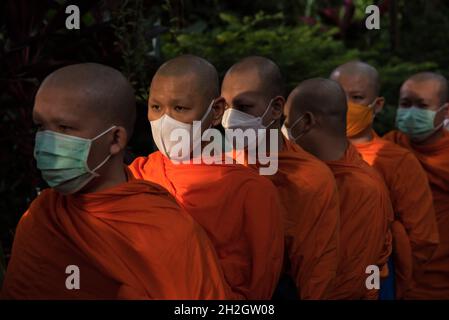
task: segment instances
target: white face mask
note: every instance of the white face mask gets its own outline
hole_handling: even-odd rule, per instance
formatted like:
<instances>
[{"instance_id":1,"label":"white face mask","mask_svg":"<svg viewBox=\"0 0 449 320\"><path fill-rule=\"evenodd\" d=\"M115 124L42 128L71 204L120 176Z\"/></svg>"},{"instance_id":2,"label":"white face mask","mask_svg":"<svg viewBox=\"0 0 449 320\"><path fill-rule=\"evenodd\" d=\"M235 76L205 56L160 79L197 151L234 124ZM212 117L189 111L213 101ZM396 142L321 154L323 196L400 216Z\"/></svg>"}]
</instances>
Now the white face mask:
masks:
<instances>
[{"instance_id":1,"label":"white face mask","mask_svg":"<svg viewBox=\"0 0 449 320\"><path fill-rule=\"evenodd\" d=\"M302 134L295 138L292 133L291 130L302 120L304 116L302 116L296 120L293 124L293 125L288 128L285 126L285 122L281 128L281 131L287 139L287 140L294 141L295 141L302 136Z\"/></svg>"},{"instance_id":2,"label":"white face mask","mask_svg":"<svg viewBox=\"0 0 449 320\"><path fill-rule=\"evenodd\" d=\"M185 123L172 118L169 115L165 114L158 119L150 122L154 141L160 152L169 158L181 161L190 159L191 152L196 148L201 147L201 142L202 130L193 130L193 127L192 123ZM171 139L171 134L177 129L183 130L191 135L189 150L191 151L187 156L187 154L179 156L179 155L173 153L173 147L181 142L175 138ZM215 100L212 100L207 110L200 121L203 122L207 117L212 109Z\"/></svg>"},{"instance_id":3,"label":"white face mask","mask_svg":"<svg viewBox=\"0 0 449 320\"><path fill-rule=\"evenodd\" d=\"M253 130L261 129L265 129L273 124L276 121L274 120L267 125L268 126L263 125L263 119L270 109L273 99L269 103L265 111L262 116L256 117L247 113L238 110L233 108L229 108L225 110L222 119L222 126L226 129L235 129L239 128L243 130L248 129L255 129Z\"/></svg>"}]
</instances>

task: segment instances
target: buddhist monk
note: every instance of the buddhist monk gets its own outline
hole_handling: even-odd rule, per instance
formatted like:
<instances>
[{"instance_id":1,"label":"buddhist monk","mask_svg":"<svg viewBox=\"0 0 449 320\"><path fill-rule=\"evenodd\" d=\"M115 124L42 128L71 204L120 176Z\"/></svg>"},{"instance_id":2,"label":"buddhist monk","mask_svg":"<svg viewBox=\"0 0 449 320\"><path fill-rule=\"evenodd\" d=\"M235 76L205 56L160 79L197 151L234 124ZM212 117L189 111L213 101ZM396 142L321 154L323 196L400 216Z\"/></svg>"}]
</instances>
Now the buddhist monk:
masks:
<instances>
[{"instance_id":1,"label":"buddhist monk","mask_svg":"<svg viewBox=\"0 0 449 320\"><path fill-rule=\"evenodd\" d=\"M155 182L164 186L205 230L214 245L227 282L238 299L271 299L281 271L283 256L283 236L280 201L276 189L270 180L238 164L210 163L202 158L197 162L194 152L197 147L202 150L208 146L190 139L193 147L192 153L179 155L173 142L173 134L182 130L196 137L198 135L193 127L196 121L201 121L201 132L220 123L224 108L224 99L219 96L219 82L216 69L208 62L202 58L190 55L183 55L168 61L159 68L153 78L149 89L148 116L152 128L153 138L159 150L146 157L139 157L129 166L135 177Z\"/></svg>"},{"instance_id":2,"label":"buddhist monk","mask_svg":"<svg viewBox=\"0 0 449 320\"><path fill-rule=\"evenodd\" d=\"M254 56L245 58L234 65L227 71L223 81L221 95L225 99L227 107L222 123L224 128L259 129L274 129L278 131L278 171L273 175L268 175L279 191L282 201L286 209L283 219L284 223L286 254L286 272L292 276L297 288L297 296L301 299L327 299L335 279L338 261L339 229L340 214L337 188L333 174L325 164L303 149L281 133L281 119L285 101L282 75L277 65L267 58ZM252 118L263 117L259 127L252 126L248 127L244 121L240 121L235 115L242 112ZM268 142L266 148L270 152L270 146Z\"/></svg>"},{"instance_id":3,"label":"buddhist monk","mask_svg":"<svg viewBox=\"0 0 449 320\"><path fill-rule=\"evenodd\" d=\"M37 165L50 188L44 190L32 203L21 219L16 232L11 256L2 290L2 297L13 299L222 299L231 297L212 245L204 232L165 189L153 183L134 179L123 162L125 148L133 130L135 115L135 99L131 85L121 73L111 67L90 63L67 66L52 73L44 80L36 95L33 115L38 131L36 135L35 154Z\"/></svg>"},{"instance_id":4,"label":"buddhist monk","mask_svg":"<svg viewBox=\"0 0 449 320\"><path fill-rule=\"evenodd\" d=\"M392 228L394 244L393 249L396 290L396 298L400 299L404 297L405 293L413 287L415 282L422 274L424 266L432 255L438 244L438 231L431 193L427 177L421 165L412 152L380 137L373 130L374 115L380 112L384 104L384 99L380 94L380 82L379 75L376 69L370 65L359 61L352 61L338 67L331 73L331 78L339 83L345 92L348 104L347 125L346 134L367 163L376 168L383 178L389 190L395 216L395 220Z\"/></svg>"},{"instance_id":5,"label":"buddhist monk","mask_svg":"<svg viewBox=\"0 0 449 320\"><path fill-rule=\"evenodd\" d=\"M319 78L315 78L300 83L289 96L285 107L286 123L293 137L301 147L326 163L334 174L339 192L341 221L340 226L340 257L337 273L336 284L330 295L330 299L377 299L377 286L367 286L367 270L377 266L379 270L383 270L391 251L391 234L389 229L393 216L391 204L386 187L380 176L366 163L362 159L354 147L349 142L346 136L346 100L345 93L335 81Z\"/></svg>"},{"instance_id":6,"label":"buddhist monk","mask_svg":"<svg viewBox=\"0 0 449 320\"><path fill-rule=\"evenodd\" d=\"M438 247L424 267L421 275L416 281L416 285L411 291L407 293L406 298L413 299L449 299L449 132L443 128L445 119L449 119L449 91L447 81L444 77L438 74L429 72L422 72L414 75L405 81L400 89L399 109L397 109L396 122L397 131L390 132L385 138L396 143L414 153L427 174L432 192L440 240ZM417 172L408 171L408 179L414 179ZM419 185L415 185L415 190L411 191L409 196L414 197Z\"/></svg>"}]
</instances>

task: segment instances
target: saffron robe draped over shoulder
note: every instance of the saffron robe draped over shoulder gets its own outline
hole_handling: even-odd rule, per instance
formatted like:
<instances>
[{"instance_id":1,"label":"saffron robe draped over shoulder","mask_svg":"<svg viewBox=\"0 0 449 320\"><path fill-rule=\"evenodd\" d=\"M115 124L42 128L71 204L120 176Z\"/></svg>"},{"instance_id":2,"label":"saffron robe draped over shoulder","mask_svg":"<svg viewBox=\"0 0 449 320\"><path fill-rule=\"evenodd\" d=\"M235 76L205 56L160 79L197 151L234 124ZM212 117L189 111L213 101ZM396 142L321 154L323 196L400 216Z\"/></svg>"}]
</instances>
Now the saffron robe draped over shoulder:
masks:
<instances>
[{"instance_id":1,"label":"saffron robe draped over shoulder","mask_svg":"<svg viewBox=\"0 0 449 320\"><path fill-rule=\"evenodd\" d=\"M389 190L395 216L395 221L399 223L393 228L394 252L396 275L396 298L403 298L406 291L411 288L423 272L424 266L431 257L439 243L438 230L432 196L426 173L417 159L411 151L379 137L373 131L373 138L370 142L354 144L364 160L378 171L384 179ZM396 228L403 229L396 232Z\"/></svg>"},{"instance_id":2,"label":"saffron robe draped over shoulder","mask_svg":"<svg viewBox=\"0 0 449 320\"><path fill-rule=\"evenodd\" d=\"M321 161L298 146L284 138L283 148L278 155L278 170L276 174L268 176L278 189L282 202L285 207L284 225L286 244L286 254L288 258L288 273L294 278L298 291L299 299L326 299L333 288L336 275L339 258L340 209L337 186L333 175L329 168Z\"/></svg>"},{"instance_id":3,"label":"saffron robe draped over shoulder","mask_svg":"<svg viewBox=\"0 0 449 320\"><path fill-rule=\"evenodd\" d=\"M155 184L140 180L132 180L100 192L64 196L52 189L46 189L35 199L21 219L17 228L11 257L2 289L2 297L14 299L229 299L231 293L225 282L215 251L205 233L165 189ZM73 269L65 270L69 265L78 268L79 289L69 289L66 284Z\"/></svg>"},{"instance_id":4,"label":"saffron robe draped over shoulder","mask_svg":"<svg viewBox=\"0 0 449 320\"><path fill-rule=\"evenodd\" d=\"M151 154L147 157L139 157L129 167L136 178L148 180L160 184L170 192L186 210L204 229L214 245L227 282L233 291L236 298L249 299L270 299L278 282L282 266L284 245L283 241L284 237L281 218L283 209L275 186L266 178L261 176L255 171L238 164L176 164L158 151Z\"/></svg>"},{"instance_id":5,"label":"saffron robe draped over shoulder","mask_svg":"<svg viewBox=\"0 0 449 320\"><path fill-rule=\"evenodd\" d=\"M419 144L411 142L408 136L398 131L393 131L386 135L385 138L413 152L416 157L419 161L427 174L433 196L433 200L439 233L440 242L436 250L424 267L424 271L420 276L415 288L406 294L405 298L416 299L449 299L449 131L442 129L442 137L430 144ZM414 172L410 172L409 175L414 175Z\"/></svg>"},{"instance_id":6,"label":"saffron robe draped over shoulder","mask_svg":"<svg viewBox=\"0 0 449 320\"><path fill-rule=\"evenodd\" d=\"M366 270L368 266L375 265L384 270L392 248L392 240L390 226L393 220L393 211L386 186L379 174L364 161L351 143L348 147L343 157L339 160L326 162L334 174L339 192L341 220L340 240L340 261L337 273L337 280L335 288L331 295L331 299L377 299L378 290L368 290L366 286L367 275Z\"/></svg>"}]
</instances>

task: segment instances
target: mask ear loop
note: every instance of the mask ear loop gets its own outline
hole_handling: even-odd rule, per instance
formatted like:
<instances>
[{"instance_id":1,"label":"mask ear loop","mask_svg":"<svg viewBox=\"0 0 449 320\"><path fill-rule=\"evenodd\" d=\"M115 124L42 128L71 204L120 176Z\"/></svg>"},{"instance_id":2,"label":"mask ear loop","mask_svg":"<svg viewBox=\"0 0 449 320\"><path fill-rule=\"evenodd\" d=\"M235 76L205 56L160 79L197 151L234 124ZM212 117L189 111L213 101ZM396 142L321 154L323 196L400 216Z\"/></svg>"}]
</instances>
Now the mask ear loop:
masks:
<instances>
[{"instance_id":1,"label":"mask ear loop","mask_svg":"<svg viewBox=\"0 0 449 320\"><path fill-rule=\"evenodd\" d=\"M446 115L442 122L437 126L436 126L434 130L436 131L449 125L449 118L446 117L448 117L447 114ZM446 108L449 108L449 106L444 106L444 105L438 109L435 113L435 114Z\"/></svg>"},{"instance_id":2,"label":"mask ear loop","mask_svg":"<svg viewBox=\"0 0 449 320\"><path fill-rule=\"evenodd\" d=\"M95 171L97 170L101 167L110 159L112 155L110 153L104 160L93 169L91 170L88 165L87 163L87 159L86 158L85 163L87 171L97 177L100 175ZM115 124L108 129L102 133L101 133L95 137L89 140L89 152L87 153L89 156L91 150L92 142L98 139L116 127Z\"/></svg>"},{"instance_id":3,"label":"mask ear loop","mask_svg":"<svg viewBox=\"0 0 449 320\"><path fill-rule=\"evenodd\" d=\"M379 97L376 97L372 103L367 106L372 109L373 109L373 119L375 118L378 113L374 110L374 105L375 107L376 101L377 101Z\"/></svg>"},{"instance_id":4,"label":"mask ear loop","mask_svg":"<svg viewBox=\"0 0 449 320\"><path fill-rule=\"evenodd\" d=\"M305 114L302 115L302 116L298 118L290 128L291 131L305 116ZM295 142L300 138L306 134L307 133L302 133L296 137L294 137L294 140Z\"/></svg>"},{"instance_id":5,"label":"mask ear loop","mask_svg":"<svg viewBox=\"0 0 449 320\"><path fill-rule=\"evenodd\" d=\"M210 113L215 102L215 99L213 99L210 104L206 112L203 116L200 121L201 121L201 126L203 122L207 117ZM211 127L211 123L207 129L204 130L210 129L209 128Z\"/></svg>"},{"instance_id":6,"label":"mask ear loop","mask_svg":"<svg viewBox=\"0 0 449 320\"><path fill-rule=\"evenodd\" d=\"M162 135L163 129L162 131L163 125L163 120L164 122L165 113L161 118L160 131L160 135L159 133L160 140L161 140L165 155L171 160L170 156L166 148L166 146Z\"/></svg>"},{"instance_id":7,"label":"mask ear loop","mask_svg":"<svg viewBox=\"0 0 449 320\"><path fill-rule=\"evenodd\" d=\"M263 123L263 119L268 112L271 107L272 103L274 100L275 99L271 99L265 111L262 116L260 116L261 125ZM267 128L271 126L276 120L272 120L267 126L264 127Z\"/></svg>"}]
</instances>

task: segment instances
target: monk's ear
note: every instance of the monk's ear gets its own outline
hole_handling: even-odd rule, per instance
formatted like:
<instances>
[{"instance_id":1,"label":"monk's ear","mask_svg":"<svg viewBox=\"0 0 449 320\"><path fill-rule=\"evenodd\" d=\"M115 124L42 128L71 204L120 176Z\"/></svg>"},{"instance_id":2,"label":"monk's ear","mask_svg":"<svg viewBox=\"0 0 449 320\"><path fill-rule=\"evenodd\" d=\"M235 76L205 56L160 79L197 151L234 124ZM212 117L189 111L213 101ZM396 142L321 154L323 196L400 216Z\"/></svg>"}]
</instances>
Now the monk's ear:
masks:
<instances>
[{"instance_id":1,"label":"monk's ear","mask_svg":"<svg viewBox=\"0 0 449 320\"><path fill-rule=\"evenodd\" d=\"M374 114L379 114L382 110L384 106L385 102L385 98L383 97L377 97L375 103L373 107Z\"/></svg>"},{"instance_id":2,"label":"monk's ear","mask_svg":"<svg viewBox=\"0 0 449 320\"><path fill-rule=\"evenodd\" d=\"M311 112L308 111L304 113L303 120L300 121L298 125L300 127L300 131L303 132L307 132L311 129L316 125L317 120L315 116L312 112Z\"/></svg>"},{"instance_id":3,"label":"monk's ear","mask_svg":"<svg viewBox=\"0 0 449 320\"><path fill-rule=\"evenodd\" d=\"M212 112L213 116L212 121L212 126L215 126L220 124L221 122L225 107L225 100L223 97L219 97L214 100L214 103L212 107Z\"/></svg>"},{"instance_id":4,"label":"monk's ear","mask_svg":"<svg viewBox=\"0 0 449 320\"><path fill-rule=\"evenodd\" d=\"M128 141L128 137L127 130L123 127L119 126L113 129L112 130L113 138L111 142L110 149L110 154L113 155L120 153L121 151L125 149Z\"/></svg>"},{"instance_id":5,"label":"monk's ear","mask_svg":"<svg viewBox=\"0 0 449 320\"><path fill-rule=\"evenodd\" d=\"M275 121L276 120L280 119L283 114L284 107L285 103L285 98L281 96L276 96L272 101L271 107L272 117Z\"/></svg>"}]
</instances>

